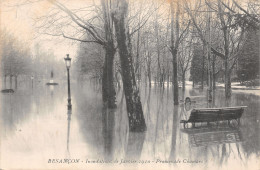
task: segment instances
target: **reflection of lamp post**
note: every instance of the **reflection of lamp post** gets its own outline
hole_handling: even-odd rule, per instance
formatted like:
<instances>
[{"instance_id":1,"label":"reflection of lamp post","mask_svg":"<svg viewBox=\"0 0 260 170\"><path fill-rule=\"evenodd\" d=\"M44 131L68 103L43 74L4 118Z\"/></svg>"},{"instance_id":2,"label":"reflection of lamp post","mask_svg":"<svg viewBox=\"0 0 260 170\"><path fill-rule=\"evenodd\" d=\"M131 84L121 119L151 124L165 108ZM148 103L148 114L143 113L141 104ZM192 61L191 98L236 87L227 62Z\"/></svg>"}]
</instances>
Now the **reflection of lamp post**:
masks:
<instances>
[{"instance_id":1,"label":"reflection of lamp post","mask_svg":"<svg viewBox=\"0 0 260 170\"><path fill-rule=\"evenodd\" d=\"M66 63L67 70L68 84L68 110L71 110L72 107L71 102L70 85L70 76L69 71L71 64L71 57L70 59L69 54L67 54L67 58L64 58L64 59Z\"/></svg>"},{"instance_id":2,"label":"reflection of lamp post","mask_svg":"<svg viewBox=\"0 0 260 170\"><path fill-rule=\"evenodd\" d=\"M70 131L70 124L72 111L70 110L68 110L67 114L68 116L67 121L68 119L67 133L67 149L68 157L70 155L69 150L69 145Z\"/></svg>"},{"instance_id":3,"label":"reflection of lamp post","mask_svg":"<svg viewBox=\"0 0 260 170\"><path fill-rule=\"evenodd\" d=\"M34 76L31 76L32 87L33 89L33 84Z\"/></svg>"}]
</instances>

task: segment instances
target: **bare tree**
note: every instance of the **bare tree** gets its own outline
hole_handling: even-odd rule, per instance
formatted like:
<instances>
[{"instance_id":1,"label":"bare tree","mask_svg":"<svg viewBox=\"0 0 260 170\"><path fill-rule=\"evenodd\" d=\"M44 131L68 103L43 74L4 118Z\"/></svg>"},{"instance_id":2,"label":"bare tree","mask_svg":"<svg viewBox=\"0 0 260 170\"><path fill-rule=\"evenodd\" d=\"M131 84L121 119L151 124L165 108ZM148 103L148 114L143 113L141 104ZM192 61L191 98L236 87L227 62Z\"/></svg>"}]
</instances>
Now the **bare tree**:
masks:
<instances>
[{"instance_id":1,"label":"bare tree","mask_svg":"<svg viewBox=\"0 0 260 170\"><path fill-rule=\"evenodd\" d=\"M12 89L13 87L13 78L15 78L15 87L17 90L18 86L18 77L22 75L29 75L31 70L30 66L31 62L31 55L30 51L27 47L26 49L25 43L20 42L8 32L6 31L1 31L0 42L1 40L1 47L0 49L2 58L1 59L1 71L2 75L4 78L4 87L7 88L7 84L6 80L8 76L10 81L9 84L9 88Z\"/></svg>"},{"instance_id":2,"label":"bare tree","mask_svg":"<svg viewBox=\"0 0 260 170\"><path fill-rule=\"evenodd\" d=\"M231 27L235 21L233 17L227 14L226 6L230 9L234 8L234 5L230 4L230 6L226 5L225 0L216 0L218 1L209 3L205 2L206 6L206 10L201 8L203 6L199 0L195 10L191 10L191 7L188 7L188 2L185 3L186 9L190 16L200 38L204 46L207 47L208 63L208 68L212 67L209 55L212 53L222 59L224 63L225 77L225 94L226 98L230 98L231 94L231 72L234 67L237 60L238 55L240 52L239 50L243 44L244 29L235 29ZM218 46L218 51L216 47L212 46L212 41L209 37L211 33L208 31L205 32L199 25L197 17L200 13L214 13L215 17L210 19L218 22L217 28L221 33L221 39L217 40L220 42L217 44L224 44L220 49ZM208 24L208 29L210 29L210 24ZM212 81L212 78L209 80ZM213 82L208 82L211 83Z\"/></svg>"},{"instance_id":3,"label":"bare tree","mask_svg":"<svg viewBox=\"0 0 260 170\"><path fill-rule=\"evenodd\" d=\"M181 43L180 56L178 61L179 69L180 70L179 73L182 79L182 89L185 90L185 83L187 71L190 70L190 63L192 59L193 51L193 36L192 38L190 34L190 38L189 41L185 41Z\"/></svg>"},{"instance_id":4,"label":"bare tree","mask_svg":"<svg viewBox=\"0 0 260 170\"><path fill-rule=\"evenodd\" d=\"M187 23L185 27L181 30L180 29L180 24L179 20L180 14L180 10L181 6L179 1L176 2L176 8L174 7L173 0L170 1L171 15L171 42L170 51L172 55L173 71L173 79L172 77L173 85L173 94L174 104L177 105L179 104L178 97L178 76L177 72L178 66L178 52L179 46L183 39L183 37L187 30L190 22Z\"/></svg>"},{"instance_id":5,"label":"bare tree","mask_svg":"<svg viewBox=\"0 0 260 170\"><path fill-rule=\"evenodd\" d=\"M115 25L116 36L118 45L121 65L122 71L122 76L124 88L126 103L129 121L129 125L130 131L142 131L146 130L146 126L139 94L139 90L136 84L135 75L133 64L133 59L131 45L131 41L129 31L128 19L127 15L128 11L128 4L126 0L112 0L112 8L111 13L114 25Z\"/></svg>"},{"instance_id":6,"label":"bare tree","mask_svg":"<svg viewBox=\"0 0 260 170\"><path fill-rule=\"evenodd\" d=\"M35 19L36 23L36 27L39 33L48 35L61 37L85 43L94 43L98 44L102 46L105 52L105 57L103 66L102 83L102 96L104 104L110 108L116 108L115 99L115 90L113 82L114 77L113 74L113 69L114 57L116 52L116 48L114 44L113 24L111 18L109 11L110 9L110 5L107 0L101 0L101 7L95 4L85 7L74 9L70 9L65 5L57 1L53 1L47 0L55 6L50 10L48 14ZM89 17L90 16L85 14L89 12L96 15Z\"/></svg>"}]
</instances>

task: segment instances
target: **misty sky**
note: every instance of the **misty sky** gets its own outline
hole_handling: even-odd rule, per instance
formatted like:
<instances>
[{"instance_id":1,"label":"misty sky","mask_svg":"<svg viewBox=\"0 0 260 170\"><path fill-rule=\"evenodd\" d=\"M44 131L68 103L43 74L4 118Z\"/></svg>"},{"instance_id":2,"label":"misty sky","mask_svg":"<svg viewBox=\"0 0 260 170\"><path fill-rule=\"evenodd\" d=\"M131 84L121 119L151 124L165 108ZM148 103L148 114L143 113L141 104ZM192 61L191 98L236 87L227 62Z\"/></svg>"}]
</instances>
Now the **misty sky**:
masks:
<instances>
[{"instance_id":1,"label":"misty sky","mask_svg":"<svg viewBox=\"0 0 260 170\"><path fill-rule=\"evenodd\" d=\"M43 15L47 11L51 8L51 5L45 1L44 3L38 3L25 5L17 7L13 6L19 2L15 0L4 0L1 5L1 30L5 30L15 36L18 40L23 42L26 46L30 46L33 53L33 48L36 43L40 43L41 49L54 51L55 56L58 58L64 58L68 52L72 58L75 57L77 48L77 43L61 38L45 35L41 35L37 34L34 27L34 23L33 18Z\"/></svg>"}]
</instances>

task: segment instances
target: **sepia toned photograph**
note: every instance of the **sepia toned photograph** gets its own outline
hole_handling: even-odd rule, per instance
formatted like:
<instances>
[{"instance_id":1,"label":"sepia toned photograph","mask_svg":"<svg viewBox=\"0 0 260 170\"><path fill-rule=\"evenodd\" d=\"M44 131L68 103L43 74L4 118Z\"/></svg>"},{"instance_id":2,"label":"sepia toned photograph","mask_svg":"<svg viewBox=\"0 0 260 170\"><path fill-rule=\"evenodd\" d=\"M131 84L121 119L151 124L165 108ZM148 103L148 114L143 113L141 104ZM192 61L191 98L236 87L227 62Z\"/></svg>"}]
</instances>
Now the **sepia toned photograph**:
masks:
<instances>
[{"instance_id":1,"label":"sepia toned photograph","mask_svg":"<svg viewBox=\"0 0 260 170\"><path fill-rule=\"evenodd\" d=\"M35 170L39 169L66 170L72 169L91 170L137 170L173 170L260 170L260 11L260 0L255 0L0 0L0 7L0 141L0 170Z\"/></svg>"}]
</instances>

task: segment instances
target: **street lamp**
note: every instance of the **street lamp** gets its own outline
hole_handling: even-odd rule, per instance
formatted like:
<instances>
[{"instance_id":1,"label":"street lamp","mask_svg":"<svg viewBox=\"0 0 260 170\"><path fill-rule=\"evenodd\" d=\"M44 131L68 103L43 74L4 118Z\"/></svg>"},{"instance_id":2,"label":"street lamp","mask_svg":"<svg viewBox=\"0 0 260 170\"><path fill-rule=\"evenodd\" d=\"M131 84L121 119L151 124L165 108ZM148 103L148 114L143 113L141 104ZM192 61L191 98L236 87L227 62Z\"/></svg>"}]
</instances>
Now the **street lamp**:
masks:
<instances>
[{"instance_id":1,"label":"street lamp","mask_svg":"<svg viewBox=\"0 0 260 170\"><path fill-rule=\"evenodd\" d=\"M69 71L71 64L71 57L70 59L69 54L67 54L67 58L64 58L66 64L67 70L68 84L68 110L71 110L72 108L71 101L70 86L70 76Z\"/></svg>"}]
</instances>

